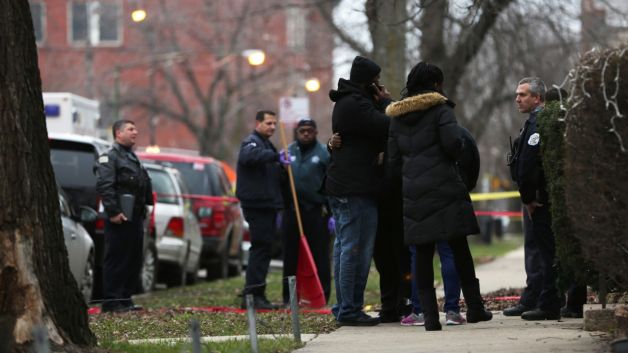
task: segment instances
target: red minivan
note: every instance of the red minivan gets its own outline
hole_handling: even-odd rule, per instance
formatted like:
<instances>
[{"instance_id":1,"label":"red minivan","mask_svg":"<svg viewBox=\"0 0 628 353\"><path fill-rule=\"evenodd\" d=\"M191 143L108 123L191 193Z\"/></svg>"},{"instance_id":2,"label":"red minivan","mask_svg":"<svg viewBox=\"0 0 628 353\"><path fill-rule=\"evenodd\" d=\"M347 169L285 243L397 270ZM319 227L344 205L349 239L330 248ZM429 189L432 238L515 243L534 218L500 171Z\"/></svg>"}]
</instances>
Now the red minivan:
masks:
<instances>
[{"instance_id":1,"label":"red minivan","mask_svg":"<svg viewBox=\"0 0 628 353\"><path fill-rule=\"evenodd\" d=\"M143 152L137 152L138 157L145 161L177 169L180 173L188 187L190 194L186 196L192 201L192 207L199 221L203 242L201 257L201 268L206 268L209 278L226 278L230 275L238 275L242 272L243 258L242 248L243 226L243 216L239 201L235 196L221 161L208 157L189 155L179 153Z\"/></svg>"}]
</instances>

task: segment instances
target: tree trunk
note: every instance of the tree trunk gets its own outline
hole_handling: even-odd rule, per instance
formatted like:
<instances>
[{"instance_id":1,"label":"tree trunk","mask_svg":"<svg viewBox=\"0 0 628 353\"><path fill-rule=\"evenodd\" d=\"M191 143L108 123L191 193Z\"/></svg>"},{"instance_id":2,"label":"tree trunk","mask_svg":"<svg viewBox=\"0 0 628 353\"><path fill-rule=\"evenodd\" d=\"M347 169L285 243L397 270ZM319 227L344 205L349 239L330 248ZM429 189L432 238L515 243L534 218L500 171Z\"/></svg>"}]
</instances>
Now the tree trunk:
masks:
<instances>
[{"instance_id":1,"label":"tree trunk","mask_svg":"<svg viewBox=\"0 0 628 353\"><path fill-rule=\"evenodd\" d=\"M400 95L400 91L405 87L406 59L406 36L408 24L407 21L407 7L406 0L368 0L366 4L366 14L368 19L369 29L373 42L372 59L382 67L380 82L385 85L391 93L393 99L398 99Z\"/></svg>"},{"instance_id":2,"label":"tree trunk","mask_svg":"<svg viewBox=\"0 0 628 353\"><path fill-rule=\"evenodd\" d=\"M45 326L52 343L66 351L76 351L76 345L93 346L96 341L88 326L87 309L70 271L61 228L58 196L51 165L43 105L34 33L28 1L24 0L0 1L0 181L0 290L0 352L23 352L30 351L32 327L39 325Z\"/></svg>"}]
</instances>

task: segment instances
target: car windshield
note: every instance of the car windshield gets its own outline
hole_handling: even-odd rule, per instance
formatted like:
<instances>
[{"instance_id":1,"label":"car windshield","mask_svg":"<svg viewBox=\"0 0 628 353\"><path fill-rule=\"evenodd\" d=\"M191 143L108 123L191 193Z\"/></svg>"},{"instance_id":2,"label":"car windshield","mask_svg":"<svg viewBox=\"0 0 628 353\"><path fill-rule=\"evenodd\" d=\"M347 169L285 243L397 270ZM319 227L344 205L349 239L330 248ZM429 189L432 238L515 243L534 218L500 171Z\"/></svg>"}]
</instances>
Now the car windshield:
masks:
<instances>
[{"instance_id":1,"label":"car windshield","mask_svg":"<svg viewBox=\"0 0 628 353\"><path fill-rule=\"evenodd\" d=\"M173 204L177 204L178 202L176 191L174 184L172 180L165 171L151 169L147 169L150 177L153 190L157 195L157 202L160 203Z\"/></svg>"},{"instance_id":2,"label":"car windshield","mask_svg":"<svg viewBox=\"0 0 628 353\"><path fill-rule=\"evenodd\" d=\"M93 187L96 183L96 177L93 170L95 161L95 155L93 148L89 151L90 146L80 146L79 149L73 149L68 146L57 146L52 145L50 151L51 161L57 181L62 187L77 188L82 188Z\"/></svg>"}]
</instances>

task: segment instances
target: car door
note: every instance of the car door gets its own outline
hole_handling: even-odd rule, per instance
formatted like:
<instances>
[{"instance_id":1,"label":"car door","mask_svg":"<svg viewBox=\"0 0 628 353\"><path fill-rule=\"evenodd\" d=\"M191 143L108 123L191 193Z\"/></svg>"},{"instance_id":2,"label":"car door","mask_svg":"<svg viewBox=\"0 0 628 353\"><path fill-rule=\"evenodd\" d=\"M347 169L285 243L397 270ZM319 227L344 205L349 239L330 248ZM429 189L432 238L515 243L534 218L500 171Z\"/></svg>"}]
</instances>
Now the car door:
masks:
<instances>
[{"instance_id":1,"label":"car door","mask_svg":"<svg viewBox=\"0 0 628 353\"><path fill-rule=\"evenodd\" d=\"M200 231L200 227L192 206L192 201L189 197L185 197L190 194L187 186L183 180L179 172L173 169L173 174L176 180L177 185L180 190L182 195L186 195L182 198L182 205L184 213L186 236L190 243L190 252L187 267L189 271L197 269L199 264L202 247L202 239Z\"/></svg>"},{"instance_id":2,"label":"car door","mask_svg":"<svg viewBox=\"0 0 628 353\"><path fill-rule=\"evenodd\" d=\"M64 240L68 254L69 265L73 276L77 282L79 281L82 273L82 260L81 256L83 251L80 245L80 234L77 228L77 223L72 218L71 210L68 202L66 198L63 194L59 194L59 199Z\"/></svg>"}]
</instances>

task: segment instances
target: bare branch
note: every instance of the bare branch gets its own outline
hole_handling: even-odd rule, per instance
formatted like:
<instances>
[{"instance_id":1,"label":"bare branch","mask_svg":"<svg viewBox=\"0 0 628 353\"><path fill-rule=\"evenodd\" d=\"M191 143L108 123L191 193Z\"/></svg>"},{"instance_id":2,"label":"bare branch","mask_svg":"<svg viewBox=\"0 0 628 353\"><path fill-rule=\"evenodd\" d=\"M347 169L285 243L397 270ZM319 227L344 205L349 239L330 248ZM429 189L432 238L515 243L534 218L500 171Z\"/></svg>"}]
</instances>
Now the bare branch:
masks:
<instances>
[{"instance_id":1,"label":"bare branch","mask_svg":"<svg viewBox=\"0 0 628 353\"><path fill-rule=\"evenodd\" d=\"M328 3L322 1L316 4L321 16L335 34L345 43L352 49L360 55L365 56L371 56L371 52L366 49L365 47L339 27L335 23L333 19L332 10Z\"/></svg>"}]
</instances>

